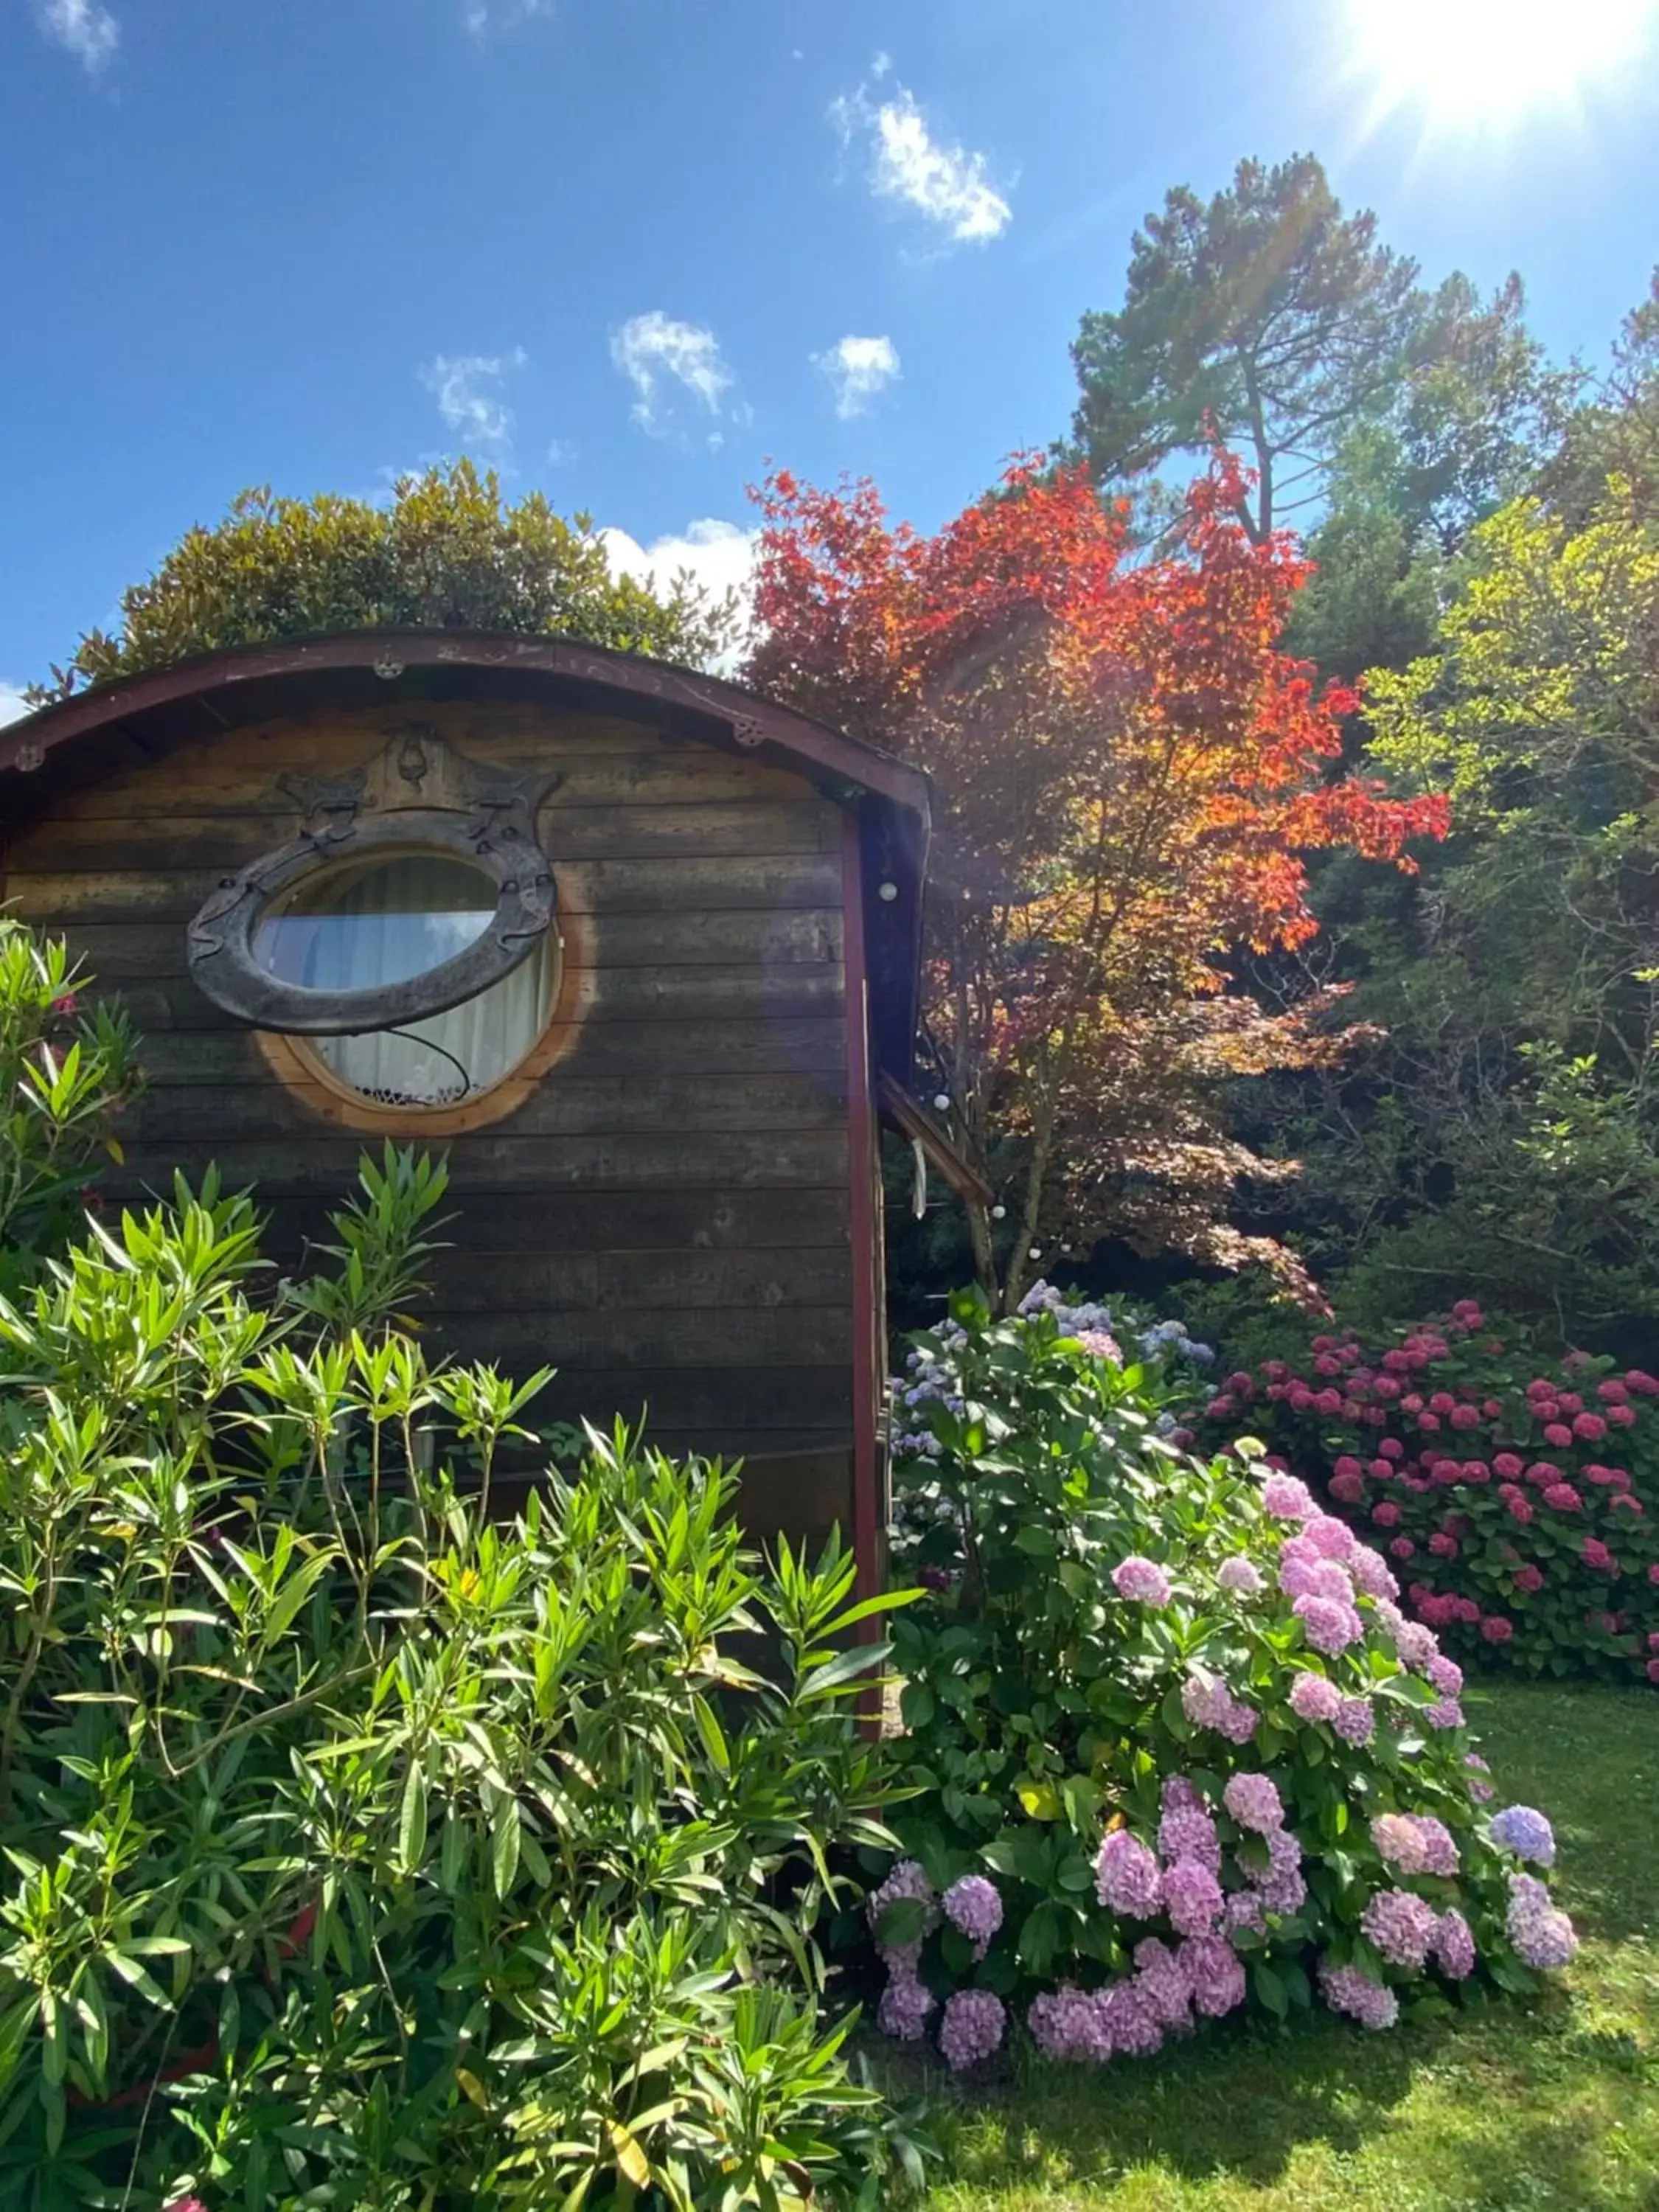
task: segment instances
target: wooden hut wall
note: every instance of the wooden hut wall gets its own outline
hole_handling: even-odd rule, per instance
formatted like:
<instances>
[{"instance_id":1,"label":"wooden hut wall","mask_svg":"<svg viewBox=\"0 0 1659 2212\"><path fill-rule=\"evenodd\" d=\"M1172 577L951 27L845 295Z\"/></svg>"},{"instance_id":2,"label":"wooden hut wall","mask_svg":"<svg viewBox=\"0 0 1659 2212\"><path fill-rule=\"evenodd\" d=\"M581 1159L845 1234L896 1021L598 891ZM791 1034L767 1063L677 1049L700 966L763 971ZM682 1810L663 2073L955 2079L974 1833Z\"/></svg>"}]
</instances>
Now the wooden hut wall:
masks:
<instances>
[{"instance_id":1,"label":"wooden hut wall","mask_svg":"<svg viewBox=\"0 0 1659 2212\"><path fill-rule=\"evenodd\" d=\"M753 1518L771 1526L848 1525L854 1358L842 812L794 773L611 717L511 703L447 703L412 710L475 761L561 775L541 814L573 971L572 1027L556 1062L514 1112L477 1127L478 1107L459 1107L443 1133L406 1139L392 1115L363 1129L325 1084L280 1079L269 1048L216 1010L186 975L184 926L219 878L295 833L301 815L280 779L333 774L369 761L411 710L318 714L236 729L91 782L0 842L2 894L21 917L64 933L140 1024L151 1089L132 1114L122 1196L216 1161L233 1184L252 1184L271 1218L270 1250L290 1262L354 1177L359 1150L386 1135L448 1151L454 1215L426 1317L437 1346L522 1371L546 1361L561 1371L539 1409L545 1419L649 1412L652 1435L665 1445L754 1455Z\"/></svg>"}]
</instances>

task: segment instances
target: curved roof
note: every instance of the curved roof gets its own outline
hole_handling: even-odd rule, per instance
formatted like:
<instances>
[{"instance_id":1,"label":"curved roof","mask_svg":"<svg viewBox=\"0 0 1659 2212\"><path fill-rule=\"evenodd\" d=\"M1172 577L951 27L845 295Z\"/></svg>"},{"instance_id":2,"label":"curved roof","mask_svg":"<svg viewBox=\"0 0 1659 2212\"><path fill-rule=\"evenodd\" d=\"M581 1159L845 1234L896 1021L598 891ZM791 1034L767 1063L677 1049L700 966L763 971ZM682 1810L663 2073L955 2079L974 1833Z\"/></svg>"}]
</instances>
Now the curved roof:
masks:
<instances>
[{"instance_id":1,"label":"curved roof","mask_svg":"<svg viewBox=\"0 0 1659 2212\"><path fill-rule=\"evenodd\" d=\"M459 698L534 699L619 714L795 769L858 818L865 861L866 933L879 1060L902 1077L909 1066L916 1010L922 880L929 833L928 779L893 756L726 682L647 659L562 638L431 629L380 630L287 640L209 653L111 682L43 708L0 731L0 833L35 816L66 791L214 734L288 712ZM894 887L884 901L874 896L878 883Z\"/></svg>"}]
</instances>

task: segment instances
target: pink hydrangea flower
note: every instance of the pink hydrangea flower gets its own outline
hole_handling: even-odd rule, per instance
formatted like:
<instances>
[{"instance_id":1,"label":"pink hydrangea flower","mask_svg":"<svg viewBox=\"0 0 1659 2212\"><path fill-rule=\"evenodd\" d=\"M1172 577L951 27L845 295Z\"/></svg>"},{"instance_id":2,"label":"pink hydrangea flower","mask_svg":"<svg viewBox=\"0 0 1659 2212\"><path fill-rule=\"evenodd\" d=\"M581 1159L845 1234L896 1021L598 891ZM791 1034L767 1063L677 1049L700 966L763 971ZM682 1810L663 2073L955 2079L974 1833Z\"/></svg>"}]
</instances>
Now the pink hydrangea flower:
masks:
<instances>
[{"instance_id":1,"label":"pink hydrangea flower","mask_svg":"<svg viewBox=\"0 0 1659 2212\"><path fill-rule=\"evenodd\" d=\"M1215 1730L1236 1743L1248 1741L1255 1733L1258 1718L1255 1709L1234 1698L1226 1685L1216 1679L1194 1675L1183 1686L1182 1700L1184 1711L1194 1724Z\"/></svg>"},{"instance_id":2,"label":"pink hydrangea flower","mask_svg":"<svg viewBox=\"0 0 1659 2212\"><path fill-rule=\"evenodd\" d=\"M994 1883L984 1876L971 1874L962 1877L945 1892L941 1901L945 1917L975 1945L975 1960L982 1960L1003 1919L1003 1902Z\"/></svg>"},{"instance_id":3,"label":"pink hydrangea flower","mask_svg":"<svg viewBox=\"0 0 1659 2212\"><path fill-rule=\"evenodd\" d=\"M1283 1826L1285 1813L1277 1788L1271 1777L1261 1773L1239 1772L1231 1776L1224 1787L1223 1800L1228 1812L1240 1826L1265 1834Z\"/></svg>"},{"instance_id":4,"label":"pink hydrangea flower","mask_svg":"<svg viewBox=\"0 0 1659 2212\"><path fill-rule=\"evenodd\" d=\"M1543 1587L1545 1577L1535 1564L1527 1564L1518 1570L1512 1577L1513 1586L1519 1593L1532 1594Z\"/></svg>"},{"instance_id":5,"label":"pink hydrangea flower","mask_svg":"<svg viewBox=\"0 0 1659 2212\"><path fill-rule=\"evenodd\" d=\"M1133 1954L1135 1968L1133 1984L1141 2005L1165 2032L1182 2032L1191 2026L1191 1990L1188 1978L1176 1954L1157 1937L1147 1937L1136 1946Z\"/></svg>"},{"instance_id":6,"label":"pink hydrangea flower","mask_svg":"<svg viewBox=\"0 0 1659 2212\"><path fill-rule=\"evenodd\" d=\"M1506 1929L1522 1962L1539 1971L1554 1971L1570 1963L1578 1947L1575 1930L1567 1914L1553 1906L1546 1886L1534 1876L1518 1873L1510 1878L1510 1898L1506 1915Z\"/></svg>"},{"instance_id":7,"label":"pink hydrangea flower","mask_svg":"<svg viewBox=\"0 0 1659 2212\"><path fill-rule=\"evenodd\" d=\"M1113 2055L1097 1993L1085 1993L1068 1985L1054 1991L1042 1993L1034 1999L1027 2013L1027 2027L1044 2057L1055 2063L1104 2062Z\"/></svg>"},{"instance_id":8,"label":"pink hydrangea flower","mask_svg":"<svg viewBox=\"0 0 1659 2212\"><path fill-rule=\"evenodd\" d=\"M1480 1632L1484 1640L1493 1644L1505 1644L1512 1640L1515 1633L1513 1622L1504 1615L1492 1614L1482 1617L1479 1624Z\"/></svg>"},{"instance_id":9,"label":"pink hydrangea flower","mask_svg":"<svg viewBox=\"0 0 1659 2212\"><path fill-rule=\"evenodd\" d=\"M1164 1905L1171 1924L1179 1935L1196 1936L1209 1934L1220 1918L1224 1900L1217 1876L1198 1860L1179 1860L1164 1870L1162 1879Z\"/></svg>"},{"instance_id":10,"label":"pink hydrangea flower","mask_svg":"<svg viewBox=\"0 0 1659 2212\"><path fill-rule=\"evenodd\" d=\"M1460 1981L1467 1978L1474 1966L1477 1954L1473 1934L1461 1912L1450 1908L1440 1915L1431 1948L1434 1960L1449 1979Z\"/></svg>"},{"instance_id":11,"label":"pink hydrangea flower","mask_svg":"<svg viewBox=\"0 0 1659 2212\"><path fill-rule=\"evenodd\" d=\"M1235 1595L1249 1596L1260 1594L1265 1586L1265 1580L1259 1568L1246 1556L1240 1554L1231 1556L1222 1561L1217 1571L1218 1584Z\"/></svg>"},{"instance_id":12,"label":"pink hydrangea flower","mask_svg":"<svg viewBox=\"0 0 1659 2212\"><path fill-rule=\"evenodd\" d=\"M1214 1820L1185 1777L1173 1776L1165 1779L1162 1795L1162 1814L1158 1833L1158 1849L1167 1863L1193 1859L1218 1876L1223 1857Z\"/></svg>"},{"instance_id":13,"label":"pink hydrangea flower","mask_svg":"<svg viewBox=\"0 0 1659 2212\"><path fill-rule=\"evenodd\" d=\"M1383 1500L1372 1509L1371 1518L1376 1525L1384 1528L1397 1527L1401 1518L1401 1508L1391 1500Z\"/></svg>"},{"instance_id":14,"label":"pink hydrangea flower","mask_svg":"<svg viewBox=\"0 0 1659 2212\"><path fill-rule=\"evenodd\" d=\"M1444 1731L1458 1729L1464 1725L1464 1716L1460 1704L1455 1698L1442 1698L1429 1705L1425 1710L1425 1717L1431 1727Z\"/></svg>"},{"instance_id":15,"label":"pink hydrangea flower","mask_svg":"<svg viewBox=\"0 0 1659 2212\"><path fill-rule=\"evenodd\" d=\"M878 1953L895 1977L914 1978L925 1936L938 1923L939 1912L931 1881L918 1861L903 1859L896 1864L881 1884L866 1898L866 1911L869 1926L876 1937ZM883 1942L880 1923L890 1907L901 1901L915 1901L923 1907L922 1933L915 1939L902 1943Z\"/></svg>"},{"instance_id":16,"label":"pink hydrangea flower","mask_svg":"<svg viewBox=\"0 0 1659 2212\"><path fill-rule=\"evenodd\" d=\"M1325 1677L1306 1670L1297 1671L1291 1687L1289 1703L1298 1718L1307 1723L1328 1723L1334 1720L1343 1703L1342 1693Z\"/></svg>"},{"instance_id":17,"label":"pink hydrangea flower","mask_svg":"<svg viewBox=\"0 0 1659 2212\"><path fill-rule=\"evenodd\" d=\"M1096 1887L1097 1899L1103 1907L1123 1917L1145 1919L1155 1916L1163 1900L1163 1877L1152 1852L1124 1828L1110 1832L1103 1840L1096 1861Z\"/></svg>"},{"instance_id":18,"label":"pink hydrangea flower","mask_svg":"<svg viewBox=\"0 0 1659 2212\"><path fill-rule=\"evenodd\" d=\"M1424 1967L1437 1928L1437 1914L1426 1902L1412 1893L1397 1889L1376 1893L1366 1905L1361 1918L1361 1929L1389 1964L1417 1971Z\"/></svg>"},{"instance_id":19,"label":"pink hydrangea flower","mask_svg":"<svg viewBox=\"0 0 1659 2212\"><path fill-rule=\"evenodd\" d=\"M1269 1475L1263 1487L1262 1500L1265 1510L1274 1517L1300 1522L1308 1520L1318 1514L1319 1509L1305 1483L1289 1474L1276 1473Z\"/></svg>"},{"instance_id":20,"label":"pink hydrangea flower","mask_svg":"<svg viewBox=\"0 0 1659 2212\"><path fill-rule=\"evenodd\" d=\"M1392 2027L1398 2019L1398 2001L1393 1991L1352 1966L1335 1966L1327 1958L1318 1968L1319 1984L1327 2005L1333 2010L1351 2016L1365 2027L1376 2033Z\"/></svg>"},{"instance_id":21,"label":"pink hydrangea flower","mask_svg":"<svg viewBox=\"0 0 1659 2212\"><path fill-rule=\"evenodd\" d=\"M1310 1595L1297 1598L1291 1610L1301 1620L1310 1646L1328 1656L1336 1656L1364 1638L1364 1625L1353 1606L1327 1597Z\"/></svg>"},{"instance_id":22,"label":"pink hydrangea flower","mask_svg":"<svg viewBox=\"0 0 1659 2212\"><path fill-rule=\"evenodd\" d=\"M1337 1733L1352 1746L1362 1747L1370 1742L1375 1732L1375 1712L1371 1699L1363 1696L1347 1696L1343 1698L1341 1707L1335 1717L1334 1724Z\"/></svg>"},{"instance_id":23,"label":"pink hydrangea flower","mask_svg":"<svg viewBox=\"0 0 1659 2212\"><path fill-rule=\"evenodd\" d=\"M1130 1555L1113 1570L1111 1579L1118 1595L1126 1600L1145 1602L1158 1607L1169 1604L1172 1589L1164 1570L1154 1562L1139 1555Z\"/></svg>"},{"instance_id":24,"label":"pink hydrangea flower","mask_svg":"<svg viewBox=\"0 0 1659 2212\"><path fill-rule=\"evenodd\" d=\"M1199 1936L1182 1942L1178 1953L1179 1966L1188 1987L1194 2008L1206 2017L1219 2017L1245 2002L1246 1984L1243 1967L1224 1937Z\"/></svg>"}]
</instances>

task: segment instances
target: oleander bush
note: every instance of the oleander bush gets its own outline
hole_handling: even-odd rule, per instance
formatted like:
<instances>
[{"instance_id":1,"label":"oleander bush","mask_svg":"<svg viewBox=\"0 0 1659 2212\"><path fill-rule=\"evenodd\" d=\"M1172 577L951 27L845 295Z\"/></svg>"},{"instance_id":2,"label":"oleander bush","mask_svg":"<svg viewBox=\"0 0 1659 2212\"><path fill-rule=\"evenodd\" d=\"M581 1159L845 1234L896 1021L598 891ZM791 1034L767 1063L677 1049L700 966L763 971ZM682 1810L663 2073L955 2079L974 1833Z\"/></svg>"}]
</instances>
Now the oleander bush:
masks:
<instances>
[{"instance_id":1,"label":"oleander bush","mask_svg":"<svg viewBox=\"0 0 1659 2212\"><path fill-rule=\"evenodd\" d=\"M884 1845L877 1754L854 1710L884 1646L857 1644L853 1565L836 1550L762 1565L732 1522L732 1472L595 1433L510 1527L487 1513L491 1468L546 1380L433 1364L398 1315L419 1290L447 1182L441 1166L389 1150L339 1212L314 1273L277 1284L251 1200L204 1184L104 1223L70 1206L132 1076L118 1017L80 1030L62 950L11 928L0 934L0 1046L19 1094L0 1119L0 1206L11 1267L0 1306L0 2193L6 2212L201 2204L209 2212L506 2212L550 2204L657 2212L889 2204L916 2174L917 2150L850 2069L819 1949L819 1920L848 1901L854 1850Z\"/></svg>"},{"instance_id":2,"label":"oleander bush","mask_svg":"<svg viewBox=\"0 0 1659 2212\"><path fill-rule=\"evenodd\" d=\"M1196 1425L1206 1439L1248 1431L1269 1441L1285 1464L1320 1484L1334 1508L1383 1547L1406 1588L1405 1607L1465 1656L1498 1661L1528 1673L1659 1681L1659 1377L1581 1352L1541 1358L1515 1324L1490 1322L1473 1299L1444 1316L1398 1334L1395 1343L1368 1348L1351 1332L1315 1336L1300 1361L1270 1360L1227 1376Z\"/></svg>"},{"instance_id":3,"label":"oleander bush","mask_svg":"<svg viewBox=\"0 0 1659 2212\"><path fill-rule=\"evenodd\" d=\"M1014 2021L1052 2058L1099 2061L1148 2051L1206 2019L1253 2007L1278 2018L1319 2002L1372 2027L1470 2002L1491 1986L1527 1992L1572 1954L1573 1932L1540 1878L1554 1850L1547 1820L1526 1807L1488 1817L1492 1786L1463 1719L1461 1672L1426 1626L1406 1618L1389 1564L1247 1441L1200 1459L1160 1431L1178 1376L1123 1359L1097 1311L1075 1312L1041 1293L1028 1315L994 1321L977 1294L963 1294L942 1328L917 1339L907 1371L897 1549L926 1594L892 1627L904 1733L893 1747L901 1794L890 1816L904 1848L868 1901L868 1923L887 1973L878 2017L890 2035L919 2040L936 2022L939 2051L954 2068L989 2057Z\"/></svg>"}]
</instances>

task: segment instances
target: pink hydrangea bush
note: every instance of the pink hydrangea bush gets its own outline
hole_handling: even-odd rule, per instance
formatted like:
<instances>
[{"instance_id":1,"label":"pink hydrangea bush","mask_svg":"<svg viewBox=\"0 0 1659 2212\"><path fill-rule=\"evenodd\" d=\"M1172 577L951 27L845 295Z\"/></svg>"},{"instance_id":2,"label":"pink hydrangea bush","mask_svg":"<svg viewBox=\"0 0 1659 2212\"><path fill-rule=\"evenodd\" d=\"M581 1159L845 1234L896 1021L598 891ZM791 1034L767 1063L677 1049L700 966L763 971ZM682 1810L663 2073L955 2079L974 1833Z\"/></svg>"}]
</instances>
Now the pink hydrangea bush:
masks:
<instances>
[{"instance_id":1,"label":"pink hydrangea bush","mask_svg":"<svg viewBox=\"0 0 1659 2212\"><path fill-rule=\"evenodd\" d=\"M1518 1330L1490 1323L1473 1299L1378 1351L1364 1347L1352 1334L1315 1335L1302 1361L1267 1360L1254 1372L1234 1371L1210 1397L1197 1426L1209 1442L1247 1432L1276 1447L1275 1460L1317 1480L1330 1506L1383 1553L1403 1588L1403 1608L1463 1656L1537 1673L1659 1680L1659 1376L1578 1352L1553 1362L1534 1356Z\"/></svg>"},{"instance_id":2,"label":"pink hydrangea bush","mask_svg":"<svg viewBox=\"0 0 1659 2212\"><path fill-rule=\"evenodd\" d=\"M907 2039L933 2033L952 2068L981 2064L1018 2026L1054 2060L1097 2063L1148 2053L1209 2020L1319 2005L1375 2030L1487 1984L1523 1991L1571 1956L1572 1929L1545 1885L1554 1848L1547 1820L1530 1808L1500 1808L1463 1720L1462 1670L1426 1623L1411 1618L1384 1553L1249 1444L1200 1461L1158 1429L1160 1378L1080 1346L1046 1309L1003 1322L963 1297L948 1330L920 1340L939 1388L923 1408L931 1448L902 1460L896 1548L923 1593L893 1624L903 1732L891 1741L903 1857L884 1867L866 1911L883 1972L880 2022Z\"/></svg>"}]
</instances>

